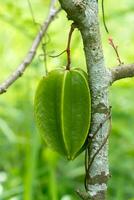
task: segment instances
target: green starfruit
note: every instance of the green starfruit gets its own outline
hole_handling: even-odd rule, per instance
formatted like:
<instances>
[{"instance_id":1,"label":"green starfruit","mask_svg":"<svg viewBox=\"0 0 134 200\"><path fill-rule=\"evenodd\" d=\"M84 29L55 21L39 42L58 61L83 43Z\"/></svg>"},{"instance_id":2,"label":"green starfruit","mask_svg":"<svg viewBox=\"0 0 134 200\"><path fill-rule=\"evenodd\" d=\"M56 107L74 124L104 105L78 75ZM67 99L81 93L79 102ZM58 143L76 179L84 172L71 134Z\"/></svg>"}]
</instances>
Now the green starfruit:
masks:
<instances>
[{"instance_id":1,"label":"green starfruit","mask_svg":"<svg viewBox=\"0 0 134 200\"><path fill-rule=\"evenodd\" d=\"M67 70L63 69L54 70L49 72L47 76L42 78L40 82L36 92L34 105L35 119L40 132L44 139L46 143L50 148L59 153L65 157L70 160L74 159L80 152L86 140L88 133L90 125L91 111L91 101L89 88L87 78L87 74L83 70L79 69L73 69Z\"/></svg>"}]
</instances>

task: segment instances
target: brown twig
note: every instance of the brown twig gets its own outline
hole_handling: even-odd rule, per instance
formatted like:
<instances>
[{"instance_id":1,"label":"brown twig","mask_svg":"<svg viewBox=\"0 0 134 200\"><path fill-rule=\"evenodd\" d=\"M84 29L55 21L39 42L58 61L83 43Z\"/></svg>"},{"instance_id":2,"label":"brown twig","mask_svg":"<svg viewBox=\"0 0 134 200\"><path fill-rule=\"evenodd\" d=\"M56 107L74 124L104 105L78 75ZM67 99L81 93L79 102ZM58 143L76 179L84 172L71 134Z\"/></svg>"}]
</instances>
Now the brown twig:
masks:
<instances>
[{"instance_id":1,"label":"brown twig","mask_svg":"<svg viewBox=\"0 0 134 200\"><path fill-rule=\"evenodd\" d=\"M92 158L88 167L88 171L89 171L95 158L97 155L101 150L106 143L109 137L111 128L111 113L109 117L110 121L110 124L107 136L106 137L103 142L99 148L95 153Z\"/></svg>"},{"instance_id":2,"label":"brown twig","mask_svg":"<svg viewBox=\"0 0 134 200\"><path fill-rule=\"evenodd\" d=\"M101 4L102 8L102 14L104 27L107 33L109 33L106 23L105 18L105 13L104 4L104 0L102 0Z\"/></svg>"},{"instance_id":3,"label":"brown twig","mask_svg":"<svg viewBox=\"0 0 134 200\"><path fill-rule=\"evenodd\" d=\"M66 70L70 70L71 59L70 48L71 41L73 30L74 32L75 27L74 23L72 23L69 33L68 37L67 48L63 51L57 55L50 55L48 56L54 58L60 56L66 52L67 54L67 61Z\"/></svg>"},{"instance_id":4,"label":"brown twig","mask_svg":"<svg viewBox=\"0 0 134 200\"><path fill-rule=\"evenodd\" d=\"M114 44L116 43L113 42L113 40L110 36L108 40L109 40L109 43L113 48L116 54L118 62L119 62L119 65L122 65L123 63L120 58L118 50L118 46Z\"/></svg>"},{"instance_id":5,"label":"brown twig","mask_svg":"<svg viewBox=\"0 0 134 200\"><path fill-rule=\"evenodd\" d=\"M72 34L75 28L74 22L71 26L70 32L69 33L67 46L66 50L67 54L67 61L66 70L70 70L71 58L70 51L70 47Z\"/></svg>"},{"instance_id":6,"label":"brown twig","mask_svg":"<svg viewBox=\"0 0 134 200\"><path fill-rule=\"evenodd\" d=\"M55 0L52 0L48 16L45 20L33 42L33 43L30 49L25 57L25 58L22 62L16 69L4 82L0 84L0 94L4 93L19 77L23 74L27 67L32 61L35 56L37 49L38 48L41 41L43 37L47 31L48 28L50 24L53 20L56 15L60 12L61 8L60 8L57 10L56 11L54 6L55 4Z\"/></svg>"},{"instance_id":7,"label":"brown twig","mask_svg":"<svg viewBox=\"0 0 134 200\"><path fill-rule=\"evenodd\" d=\"M89 172L89 170L90 162L88 158L90 157L89 153L90 155L90 148L92 141L96 136L98 132L102 127L103 125L109 118L110 113L108 112L107 116L106 117L99 125L96 130L93 134L89 134L88 139L87 145L88 144L85 150L85 170L86 174L85 172L86 176L85 174L84 184L86 191L88 190L87 185L87 175ZM110 109L111 111L111 106ZM94 161L94 158L93 159Z\"/></svg>"}]
</instances>

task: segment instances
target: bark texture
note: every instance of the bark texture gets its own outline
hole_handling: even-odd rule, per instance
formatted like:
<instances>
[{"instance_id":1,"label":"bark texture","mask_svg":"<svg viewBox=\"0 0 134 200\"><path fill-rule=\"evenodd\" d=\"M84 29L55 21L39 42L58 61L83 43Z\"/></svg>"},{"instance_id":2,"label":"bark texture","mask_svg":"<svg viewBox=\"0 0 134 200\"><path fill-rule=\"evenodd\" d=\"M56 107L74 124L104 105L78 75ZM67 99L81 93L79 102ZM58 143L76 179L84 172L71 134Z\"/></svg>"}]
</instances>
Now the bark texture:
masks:
<instances>
[{"instance_id":1,"label":"bark texture","mask_svg":"<svg viewBox=\"0 0 134 200\"><path fill-rule=\"evenodd\" d=\"M80 31L82 36L84 49L89 77L89 85L91 90L92 104L92 119L90 131L90 134L93 135L97 129L104 120L109 112L108 93L109 81L111 78L111 74L105 67L104 58L101 44L101 40L99 28L98 15L98 4L96 0L59 0L62 7L67 13L68 19L73 20L75 24ZM87 177L87 191L85 195L79 192L79 196L83 199L100 200L106 200L107 183L109 175L108 158L108 144L106 143L96 156L89 170ZM96 152L100 147L103 143L108 134L110 123L108 119L102 126L97 133L93 140L89 150L90 150L89 161L90 161Z\"/></svg>"},{"instance_id":2,"label":"bark texture","mask_svg":"<svg viewBox=\"0 0 134 200\"><path fill-rule=\"evenodd\" d=\"M112 81L111 79L111 84L118 80L125 78L127 78L134 77L134 64L130 64L126 65L123 65L114 67L109 71L111 71L111 75Z\"/></svg>"}]
</instances>

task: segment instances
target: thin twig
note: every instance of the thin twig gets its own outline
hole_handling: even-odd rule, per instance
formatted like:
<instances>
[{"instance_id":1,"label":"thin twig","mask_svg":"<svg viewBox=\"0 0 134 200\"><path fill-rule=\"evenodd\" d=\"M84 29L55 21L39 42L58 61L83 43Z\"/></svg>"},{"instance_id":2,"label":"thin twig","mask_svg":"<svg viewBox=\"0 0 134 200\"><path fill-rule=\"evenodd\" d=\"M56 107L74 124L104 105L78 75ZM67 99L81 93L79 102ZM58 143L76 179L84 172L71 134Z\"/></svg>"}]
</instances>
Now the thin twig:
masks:
<instances>
[{"instance_id":1,"label":"thin twig","mask_svg":"<svg viewBox=\"0 0 134 200\"><path fill-rule=\"evenodd\" d=\"M44 33L45 35L50 24L53 20L56 15L60 12L61 8L60 8L57 10L56 11L54 6L55 2L56 1L52 0L48 16L46 20L44 22L40 29L40 30L35 38L31 47L27 54L22 62L16 69L4 82L0 84L0 94L6 92L7 88L13 84L24 72L28 66L32 61L35 56L37 49L38 48L41 41L44 35Z\"/></svg>"},{"instance_id":2,"label":"thin twig","mask_svg":"<svg viewBox=\"0 0 134 200\"><path fill-rule=\"evenodd\" d=\"M96 130L92 135L89 135L90 139L93 140L96 136L98 132L101 128L104 123L105 125L105 123L109 118L110 114L109 111L105 118L99 125ZM111 110L111 107L110 108Z\"/></svg>"},{"instance_id":3,"label":"thin twig","mask_svg":"<svg viewBox=\"0 0 134 200\"><path fill-rule=\"evenodd\" d=\"M33 23L35 26L36 28L38 24L38 26L37 31L41 30L39 29L42 28L42 25L36 21L34 14L33 8L32 7L31 0L27 0L28 2L28 4L32 18ZM43 54L45 69L45 74L47 74L47 68L46 53L46 48L44 44L43 43L43 38L41 41L42 51L43 49ZM50 9L52 4L53 2L53 0L50 5Z\"/></svg>"},{"instance_id":4,"label":"thin twig","mask_svg":"<svg viewBox=\"0 0 134 200\"><path fill-rule=\"evenodd\" d=\"M89 135L90 142L85 151L85 168L86 176L85 174L84 184L86 191L88 191L87 180L88 175L89 177L89 172L93 162L94 162L94 160L100 151L106 143L108 138L110 134L111 126L111 108L110 106L109 111L106 117L103 121L103 123L102 121L93 135ZM90 146L93 140L96 136L98 132L102 127L104 124L108 119L110 120L110 124L108 133L106 137L103 142L99 148L95 153L91 159L92 160L89 160L90 156Z\"/></svg>"},{"instance_id":5,"label":"thin twig","mask_svg":"<svg viewBox=\"0 0 134 200\"><path fill-rule=\"evenodd\" d=\"M102 8L102 14L104 27L107 33L109 33L106 23L105 19L105 15L104 4L104 0L102 0L101 4Z\"/></svg>"},{"instance_id":6,"label":"thin twig","mask_svg":"<svg viewBox=\"0 0 134 200\"><path fill-rule=\"evenodd\" d=\"M28 4L31 14L33 23L36 25L37 24L35 19L32 7L30 0L27 0Z\"/></svg>"},{"instance_id":7,"label":"thin twig","mask_svg":"<svg viewBox=\"0 0 134 200\"><path fill-rule=\"evenodd\" d=\"M118 50L118 46L116 45L115 44L112 38L110 36L108 40L109 40L109 42L110 46L111 45L115 52L117 57L117 59L119 63L119 65L122 65L123 63L120 58Z\"/></svg>"},{"instance_id":8,"label":"thin twig","mask_svg":"<svg viewBox=\"0 0 134 200\"><path fill-rule=\"evenodd\" d=\"M95 153L92 158L88 167L88 171L89 171L91 167L94 160L103 147L106 143L109 137L111 128L111 113L109 116L110 124L107 136L106 137L103 142L99 148Z\"/></svg>"},{"instance_id":9,"label":"thin twig","mask_svg":"<svg viewBox=\"0 0 134 200\"><path fill-rule=\"evenodd\" d=\"M67 62L66 69L69 70L70 68L71 61L70 48L71 40L72 34L75 28L74 22L71 26L70 32L69 33L67 46L66 50L67 54Z\"/></svg>"},{"instance_id":10,"label":"thin twig","mask_svg":"<svg viewBox=\"0 0 134 200\"><path fill-rule=\"evenodd\" d=\"M66 52L67 54L67 61L66 70L70 70L71 58L70 50L71 52L70 47L71 42L72 34L75 28L76 28L74 23L72 23L69 33L68 38L67 45L66 49L57 55L50 55L48 56L54 58L60 56Z\"/></svg>"},{"instance_id":11,"label":"thin twig","mask_svg":"<svg viewBox=\"0 0 134 200\"><path fill-rule=\"evenodd\" d=\"M62 54L66 52L66 50L65 50L60 53L56 55L48 55L49 57L54 58L61 56Z\"/></svg>"}]
</instances>

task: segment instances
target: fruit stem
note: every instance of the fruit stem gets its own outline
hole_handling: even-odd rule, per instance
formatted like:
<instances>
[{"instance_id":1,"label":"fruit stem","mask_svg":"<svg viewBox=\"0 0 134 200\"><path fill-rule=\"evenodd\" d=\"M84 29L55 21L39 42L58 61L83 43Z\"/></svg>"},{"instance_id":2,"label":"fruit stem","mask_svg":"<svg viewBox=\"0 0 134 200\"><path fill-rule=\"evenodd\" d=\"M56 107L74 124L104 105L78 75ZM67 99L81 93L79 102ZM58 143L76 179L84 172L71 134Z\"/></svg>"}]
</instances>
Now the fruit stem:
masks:
<instances>
[{"instance_id":1,"label":"fruit stem","mask_svg":"<svg viewBox=\"0 0 134 200\"><path fill-rule=\"evenodd\" d=\"M72 34L75 28L75 27L74 23L72 23L69 33L67 45L66 51L67 53L67 61L66 70L70 70L71 58L70 50L70 46Z\"/></svg>"}]
</instances>

